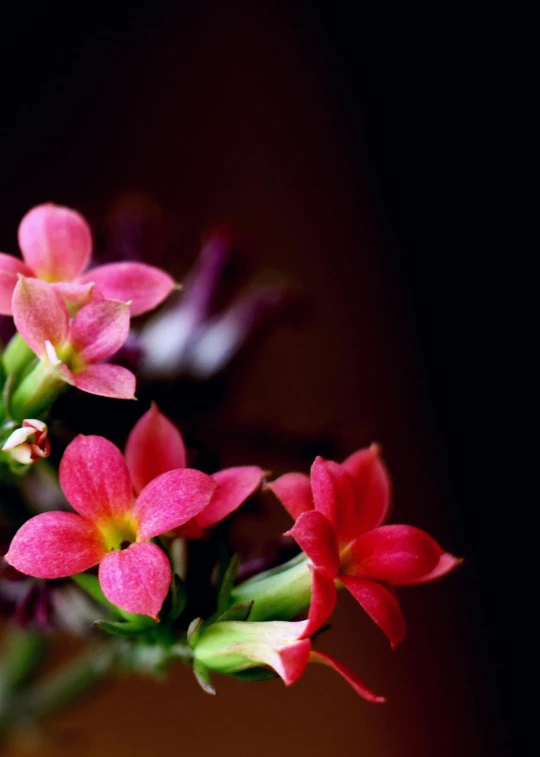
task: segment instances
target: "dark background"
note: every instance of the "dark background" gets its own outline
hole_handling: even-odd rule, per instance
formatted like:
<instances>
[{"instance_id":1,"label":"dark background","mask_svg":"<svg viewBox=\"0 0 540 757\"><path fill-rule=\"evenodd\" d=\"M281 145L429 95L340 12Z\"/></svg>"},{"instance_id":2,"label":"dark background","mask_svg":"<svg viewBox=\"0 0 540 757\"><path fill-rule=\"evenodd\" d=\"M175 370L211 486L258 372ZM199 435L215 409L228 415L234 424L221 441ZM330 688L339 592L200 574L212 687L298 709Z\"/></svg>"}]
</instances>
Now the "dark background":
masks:
<instances>
[{"instance_id":1,"label":"dark background","mask_svg":"<svg viewBox=\"0 0 540 757\"><path fill-rule=\"evenodd\" d=\"M225 695L209 702L182 671L157 692L153 683L123 681L56 722L65 749L79 755L81 733L89 754L139 754L174 747L189 755L224 754L333 754L342 749L378 757L517 754L510 656L516 597L509 568L514 527L503 497L502 476L509 468L504 435L509 294L508 265L495 254L500 209L493 203L505 159L504 98L494 110L492 96L507 49L491 42L493 21L481 13L362 5L292 1L154 3L50 6L6 12L1 28L0 249L15 253L17 221L31 205L51 199L85 212L100 239L112 204L127 191L149 195L162 210L165 230L163 260L180 277L193 259L201 232L215 220L232 221L252 242L246 269L279 271L317 305L310 323L274 332L240 367L219 423L247 429L272 424L289 440L329 435L342 456L375 438L381 442L394 480L394 520L423 526L451 551L467 558L463 569L443 582L401 593L411 631L394 656L344 597L335 624L332 651L357 669L374 688L388 694L390 703L382 709L362 703L326 671L312 671L289 692L274 684L219 683ZM287 454L248 449L237 438L223 454L227 463L253 462L287 469Z\"/></svg>"}]
</instances>

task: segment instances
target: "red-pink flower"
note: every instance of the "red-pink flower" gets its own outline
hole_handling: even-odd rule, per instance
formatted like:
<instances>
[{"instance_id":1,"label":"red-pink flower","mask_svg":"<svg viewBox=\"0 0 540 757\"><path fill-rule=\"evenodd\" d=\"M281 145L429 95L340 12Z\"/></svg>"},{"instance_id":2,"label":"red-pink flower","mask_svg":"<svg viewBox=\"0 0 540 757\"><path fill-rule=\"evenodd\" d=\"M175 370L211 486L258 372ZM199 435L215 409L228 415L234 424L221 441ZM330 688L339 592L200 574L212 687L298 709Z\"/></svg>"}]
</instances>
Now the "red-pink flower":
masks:
<instances>
[{"instance_id":1,"label":"red-pink flower","mask_svg":"<svg viewBox=\"0 0 540 757\"><path fill-rule=\"evenodd\" d=\"M168 418L159 411L157 406L154 402L151 408L141 417L129 435L126 447L126 461L131 473L135 492L139 491L157 476L169 470L186 467L186 450L181 434ZM202 536L203 531L218 523L237 509L260 485L265 474L258 466L239 466L225 469L212 474L212 479L219 485L215 492L209 505L189 522L184 524L181 530L184 535L194 538Z\"/></svg>"},{"instance_id":2,"label":"red-pink flower","mask_svg":"<svg viewBox=\"0 0 540 757\"><path fill-rule=\"evenodd\" d=\"M180 526L199 513L207 506L217 485L209 476L192 469L174 470L157 477L144 488L133 503L131 480L127 466L118 448L104 437L79 435L67 448L60 464L60 484L68 501L76 512L46 512L31 518L19 530L13 539L5 559L20 572L40 578L50 579L71 576L99 564L99 581L107 599L128 612L144 614L156 619L170 586L171 568L167 556L151 539Z\"/></svg>"},{"instance_id":3,"label":"red-pink flower","mask_svg":"<svg viewBox=\"0 0 540 757\"><path fill-rule=\"evenodd\" d=\"M305 671L308 662L322 663L330 667L342 676L360 696L371 702L382 703L384 698L373 693L356 674L326 654L313 650L311 637L326 620L335 602L335 588L332 579L325 569L312 567L313 574L312 587L312 599L307 620L293 622L283 621L244 622L232 621L217 622L203 629L193 645L195 661L219 673L236 674L251 668L269 667L279 675L287 686L297 681Z\"/></svg>"},{"instance_id":4,"label":"red-pink flower","mask_svg":"<svg viewBox=\"0 0 540 757\"><path fill-rule=\"evenodd\" d=\"M134 399L135 377L129 370L120 366L101 363L119 349L126 339L129 331L130 314L128 305L118 301L97 299L83 306L71 322L65 302L59 293L49 284L38 279L21 277L13 292L13 314L16 327L29 346L43 361L47 362L58 378L89 393L123 399Z\"/></svg>"},{"instance_id":5,"label":"red-pink flower","mask_svg":"<svg viewBox=\"0 0 540 757\"><path fill-rule=\"evenodd\" d=\"M426 533L415 527L404 525L381 526L387 514L389 503L389 483L387 473L379 458L377 444L350 455L342 465L317 457L311 469L311 477L297 473L285 474L268 485L296 521L289 533L316 566L323 568L346 587L368 614L387 636L393 648L404 638L406 631L405 619L391 586L425 582L446 574L458 564L459 560L446 552Z\"/></svg>"},{"instance_id":6,"label":"red-pink flower","mask_svg":"<svg viewBox=\"0 0 540 757\"><path fill-rule=\"evenodd\" d=\"M154 308L168 296L174 287L174 282L169 275L155 267L135 262L121 262L102 265L84 273L90 261L92 249L92 238L90 229L84 218L72 209L48 203L34 207L23 218L19 227L19 243L24 261L0 252L0 314L12 314L11 299L19 274L28 277L36 277L52 284L68 303L79 306L88 300L90 284L94 283L105 298L129 302L132 315L138 315Z\"/></svg>"}]
</instances>

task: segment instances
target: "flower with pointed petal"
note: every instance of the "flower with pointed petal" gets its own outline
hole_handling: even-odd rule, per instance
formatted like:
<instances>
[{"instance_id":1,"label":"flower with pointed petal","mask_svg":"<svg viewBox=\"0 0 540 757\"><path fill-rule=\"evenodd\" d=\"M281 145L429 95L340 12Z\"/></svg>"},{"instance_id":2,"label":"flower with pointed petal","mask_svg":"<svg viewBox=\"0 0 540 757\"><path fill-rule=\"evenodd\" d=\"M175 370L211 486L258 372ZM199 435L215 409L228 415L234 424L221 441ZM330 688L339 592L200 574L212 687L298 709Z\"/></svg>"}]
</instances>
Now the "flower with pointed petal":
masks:
<instances>
[{"instance_id":1,"label":"flower with pointed petal","mask_svg":"<svg viewBox=\"0 0 540 757\"><path fill-rule=\"evenodd\" d=\"M69 305L80 307L89 299L93 283L105 299L116 299L130 304L131 315L138 315L156 307L170 294L175 285L171 277L156 267L137 262L122 262L103 265L84 273L90 261L92 249L92 238L89 226L80 214L69 208L49 203L33 207L23 218L19 227L19 243L24 261L0 252L0 314L12 314L12 295L19 275L38 278L53 285Z\"/></svg>"},{"instance_id":2,"label":"flower with pointed petal","mask_svg":"<svg viewBox=\"0 0 540 757\"><path fill-rule=\"evenodd\" d=\"M50 454L51 446L48 437L48 429L47 424L40 420L34 419L25 419L20 427L14 430L3 444L2 451L9 452L12 459L24 465L29 465L43 458L47 458Z\"/></svg>"},{"instance_id":3,"label":"flower with pointed petal","mask_svg":"<svg viewBox=\"0 0 540 757\"><path fill-rule=\"evenodd\" d=\"M139 420L129 435L126 447L126 460L136 492L140 490L158 475L173 469L184 468L186 464L186 450L181 434L171 421L159 411L157 406L154 402L150 409ZM237 466L216 472L211 476L218 486L209 505L191 521L183 526L181 531L192 538L200 537L204 530L213 526L239 508L242 503L258 489L264 477L264 471L256 466Z\"/></svg>"},{"instance_id":4,"label":"flower with pointed petal","mask_svg":"<svg viewBox=\"0 0 540 757\"><path fill-rule=\"evenodd\" d=\"M325 569L313 568L312 600L307 620L298 621L266 621L260 622L240 621L219 621L194 634L194 658L196 663L216 672L235 675L254 668L269 668L279 675L286 685L290 685L300 678L309 662L325 664L340 674L360 696L371 702L382 703L384 698L373 693L360 679L357 675L327 655L312 649L311 637L326 620L335 602L335 589L333 581Z\"/></svg>"},{"instance_id":5,"label":"flower with pointed petal","mask_svg":"<svg viewBox=\"0 0 540 757\"><path fill-rule=\"evenodd\" d=\"M99 564L99 581L107 599L128 612L148 615L156 620L171 583L171 567L165 553L150 540L189 521L207 506L217 486L209 476L189 468L167 472L153 479L132 502L132 485L126 463L119 449L104 437L79 435L66 449L60 465L60 484L68 501L76 512L48 512L37 515L26 522L15 535L4 559L23 574L49 579L71 576Z\"/></svg>"},{"instance_id":6,"label":"flower with pointed petal","mask_svg":"<svg viewBox=\"0 0 540 757\"><path fill-rule=\"evenodd\" d=\"M379 456L378 445L353 453L342 465L317 457L311 469L311 479L300 473L287 473L267 485L296 521L289 533L316 566L323 568L334 578L344 585L384 633L394 648L404 637L406 632L405 619L391 586L425 582L446 574L461 561L447 553L426 533L417 528L404 525L382 525L389 508L389 479Z\"/></svg>"},{"instance_id":7,"label":"flower with pointed petal","mask_svg":"<svg viewBox=\"0 0 540 757\"><path fill-rule=\"evenodd\" d=\"M95 300L82 307L71 323L67 308L62 298L52 286L38 279L21 277L13 293L13 312L15 324L22 337L39 358L48 365L57 378L82 390L93 394L124 399L134 399L135 377L130 371L120 366L101 363L119 349L128 335L130 317L128 305L118 301L106 300Z\"/></svg>"}]
</instances>

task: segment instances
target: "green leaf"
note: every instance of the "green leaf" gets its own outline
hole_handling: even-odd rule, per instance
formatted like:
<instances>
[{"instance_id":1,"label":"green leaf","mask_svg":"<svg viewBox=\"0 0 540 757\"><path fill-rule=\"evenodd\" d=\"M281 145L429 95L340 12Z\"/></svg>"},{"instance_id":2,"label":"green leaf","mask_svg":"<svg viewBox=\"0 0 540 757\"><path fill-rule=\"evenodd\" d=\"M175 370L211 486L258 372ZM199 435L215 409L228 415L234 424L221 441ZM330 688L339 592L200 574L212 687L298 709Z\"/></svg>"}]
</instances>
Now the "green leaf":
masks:
<instances>
[{"instance_id":1,"label":"green leaf","mask_svg":"<svg viewBox=\"0 0 540 757\"><path fill-rule=\"evenodd\" d=\"M217 613L220 614L226 610L227 606L240 564L241 558L237 552L231 559L225 572L220 586L218 590L217 609Z\"/></svg>"},{"instance_id":2,"label":"green leaf","mask_svg":"<svg viewBox=\"0 0 540 757\"><path fill-rule=\"evenodd\" d=\"M72 580L84 591L91 596L92 599L114 611L116 615L121 616L120 610L106 598L101 587L97 576L89 573L80 573L72 576Z\"/></svg>"},{"instance_id":3,"label":"green leaf","mask_svg":"<svg viewBox=\"0 0 540 757\"><path fill-rule=\"evenodd\" d=\"M214 622L235 621L247 621L251 612L254 603L254 599L248 602L238 604L230 608L220 615Z\"/></svg>"},{"instance_id":4,"label":"green leaf","mask_svg":"<svg viewBox=\"0 0 540 757\"><path fill-rule=\"evenodd\" d=\"M193 670L197 681L203 690L208 694L215 695L216 691L211 681L209 669L201 662L195 658L193 665Z\"/></svg>"}]
</instances>

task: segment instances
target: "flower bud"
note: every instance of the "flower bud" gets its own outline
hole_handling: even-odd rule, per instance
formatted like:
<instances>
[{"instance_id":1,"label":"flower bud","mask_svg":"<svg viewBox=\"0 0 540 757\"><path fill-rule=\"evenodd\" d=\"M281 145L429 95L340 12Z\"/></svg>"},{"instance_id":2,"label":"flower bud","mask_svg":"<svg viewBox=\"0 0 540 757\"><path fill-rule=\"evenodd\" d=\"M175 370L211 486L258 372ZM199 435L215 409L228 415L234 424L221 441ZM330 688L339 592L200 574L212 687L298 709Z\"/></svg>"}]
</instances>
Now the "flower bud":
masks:
<instances>
[{"instance_id":1,"label":"flower bud","mask_svg":"<svg viewBox=\"0 0 540 757\"><path fill-rule=\"evenodd\" d=\"M23 465L30 465L42 458L46 458L49 456L51 447L48 437L48 428L46 423L36 419L26 419L22 422L22 426L14 430L7 439L2 447L3 452L8 452L11 459Z\"/></svg>"}]
</instances>

